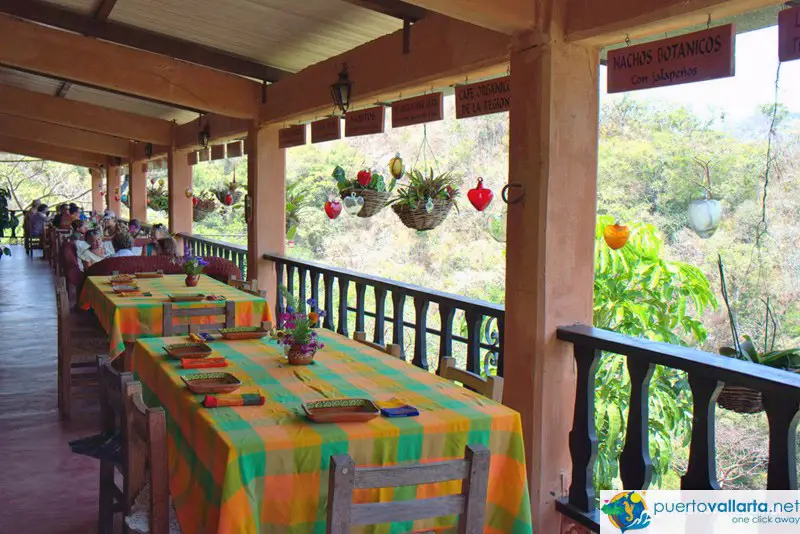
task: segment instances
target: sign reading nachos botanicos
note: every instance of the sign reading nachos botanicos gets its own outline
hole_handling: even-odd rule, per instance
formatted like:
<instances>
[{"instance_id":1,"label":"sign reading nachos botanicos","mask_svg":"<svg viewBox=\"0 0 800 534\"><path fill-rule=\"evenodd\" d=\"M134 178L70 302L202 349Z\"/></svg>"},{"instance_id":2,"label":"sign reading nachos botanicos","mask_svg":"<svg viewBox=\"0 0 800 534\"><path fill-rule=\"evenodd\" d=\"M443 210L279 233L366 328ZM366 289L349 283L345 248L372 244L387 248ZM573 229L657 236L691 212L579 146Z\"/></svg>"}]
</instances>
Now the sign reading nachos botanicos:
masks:
<instances>
[{"instance_id":1,"label":"sign reading nachos botanicos","mask_svg":"<svg viewBox=\"0 0 800 534\"><path fill-rule=\"evenodd\" d=\"M734 41L735 33L733 24L729 24L689 34L667 39L609 51L607 60L608 74L608 93L614 93L690 83L733 76L735 72L734 57Z\"/></svg>"}]
</instances>

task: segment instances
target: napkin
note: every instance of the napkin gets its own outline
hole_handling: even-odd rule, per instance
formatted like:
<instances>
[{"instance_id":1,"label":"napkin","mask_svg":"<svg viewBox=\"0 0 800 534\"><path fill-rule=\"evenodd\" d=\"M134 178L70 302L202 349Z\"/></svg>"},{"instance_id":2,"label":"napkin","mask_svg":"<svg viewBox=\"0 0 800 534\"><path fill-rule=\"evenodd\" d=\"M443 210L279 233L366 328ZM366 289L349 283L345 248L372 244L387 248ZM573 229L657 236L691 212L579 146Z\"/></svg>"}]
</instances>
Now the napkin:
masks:
<instances>
[{"instance_id":1,"label":"napkin","mask_svg":"<svg viewBox=\"0 0 800 534\"><path fill-rule=\"evenodd\" d=\"M181 358L181 367L185 369L200 369L204 368L227 367L227 361L222 357L215 357L211 358L200 359L192 358Z\"/></svg>"},{"instance_id":2,"label":"napkin","mask_svg":"<svg viewBox=\"0 0 800 534\"><path fill-rule=\"evenodd\" d=\"M227 407L244 406L262 406L265 402L265 398L259 393L254 394L224 395L206 395L202 403L205 408Z\"/></svg>"}]
</instances>

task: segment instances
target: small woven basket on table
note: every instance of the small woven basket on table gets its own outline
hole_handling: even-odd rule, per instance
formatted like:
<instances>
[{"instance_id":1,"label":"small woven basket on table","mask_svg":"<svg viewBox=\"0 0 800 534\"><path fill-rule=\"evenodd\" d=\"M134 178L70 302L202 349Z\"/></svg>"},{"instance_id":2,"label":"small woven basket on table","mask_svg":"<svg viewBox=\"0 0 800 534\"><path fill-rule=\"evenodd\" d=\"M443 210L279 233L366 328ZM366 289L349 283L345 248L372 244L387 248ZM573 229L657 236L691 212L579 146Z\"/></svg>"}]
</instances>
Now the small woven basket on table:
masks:
<instances>
[{"instance_id":1,"label":"small woven basket on table","mask_svg":"<svg viewBox=\"0 0 800 534\"><path fill-rule=\"evenodd\" d=\"M440 225L447 217L453 205L453 199L433 199L434 208L429 213L422 203L414 208L405 204L392 204L392 208L406 227L420 231L425 231L433 229Z\"/></svg>"},{"instance_id":2,"label":"small woven basket on table","mask_svg":"<svg viewBox=\"0 0 800 534\"><path fill-rule=\"evenodd\" d=\"M735 386L726 384L718 396L717 403L722 408L742 414L754 414L764 411L761 392L740 386Z\"/></svg>"},{"instance_id":3,"label":"small woven basket on table","mask_svg":"<svg viewBox=\"0 0 800 534\"><path fill-rule=\"evenodd\" d=\"M364 199L364 203L362 208L356 216L363 218L369 218L381 211L386 205L391 195L389 192L381 192L369 189L358 189L350 187L342 190L339 195L344 199L354 193Z\"/></svg>"}]
</instances>

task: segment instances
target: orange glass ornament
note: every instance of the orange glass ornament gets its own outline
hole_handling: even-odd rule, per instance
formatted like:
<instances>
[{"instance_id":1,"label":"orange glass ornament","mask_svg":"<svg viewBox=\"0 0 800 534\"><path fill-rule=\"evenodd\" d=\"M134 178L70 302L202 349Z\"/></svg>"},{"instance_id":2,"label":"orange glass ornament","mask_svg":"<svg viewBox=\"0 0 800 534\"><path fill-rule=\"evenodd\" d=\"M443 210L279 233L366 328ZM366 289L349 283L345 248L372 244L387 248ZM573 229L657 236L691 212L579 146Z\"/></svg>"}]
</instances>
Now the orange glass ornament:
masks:
<instances>
[{"instance_id":1,"label":"orange glass ornament","mask_svg":"<svg viewBox=\"0 0 800 534\"><path fill-rule=\"evenodd\" d=\"M617 250L623 247L627 242L630 236L630 231L629 227L615 223L615 224L606 226L603 233L606 244L613 250Z\"/></svg>"}]
</instances>

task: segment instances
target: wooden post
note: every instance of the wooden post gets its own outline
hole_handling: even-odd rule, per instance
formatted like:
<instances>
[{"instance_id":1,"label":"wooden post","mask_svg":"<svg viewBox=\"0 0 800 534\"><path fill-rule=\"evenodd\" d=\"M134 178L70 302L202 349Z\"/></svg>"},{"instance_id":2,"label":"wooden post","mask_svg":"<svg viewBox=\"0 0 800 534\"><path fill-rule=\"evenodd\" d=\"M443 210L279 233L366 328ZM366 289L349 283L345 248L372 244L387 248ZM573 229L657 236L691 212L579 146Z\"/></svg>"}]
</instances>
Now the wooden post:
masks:
<instances>
[{"instance_id":1,"label":"wooden post","mask_svg":"<svg viewBox=\"0 0 800 534\"><path fill-rule=\"evenodd\" d=\"M174 235L180 233L192 234L193 208L191 199L186 197L185 190L192 187L192 168L188 163L186 152L173 149L169 151L167 160L168 170L168 182L169 200L168 204L169 214L169 231ZM183 240L177 237L180 246Z\"/></svg>"},{"instance_id":2,"label":"wooden post","mask_svg":"<svg viewBox=\"0 0 800 534\"><path fill-rule=\"evenodd\" d=\"M570 345L556 340L556 327L580 322L592 324L593 270L598 131L598 57L595 50L539 35L516 36L511 53L512 96L510 109L509 182L521 186L508 191L512 201L524 193L524 199L508 207L508 221L504 372L506 385L504 403L521 412L535 531L540 534L557 534L561 522L553 500L566 494L570 478L570 454L568 446L575 399L576 370Z\"/></svg>"},{"instance_id":3,"label":"wooden post","mask_svg":"<svg viewBox=\"0 0 800 534\"><path fill-rule=\"evenodd\" d=\"M92 211L102 214L104 210L104 201L103 196L99 193L102 185L102 174L99 168L93 167L89 169L91 180L92 202Z\"/></svg>"},{"instance_id":4,"label":"wooden post","mask_svg":"<svg viewBox=\"0 0 800 534\"><path fill-rule=\"evenodd\" d=\"M109 161L107 168L107 183L106 196L108 209L114 212L117 217L121 216L120 210L121 206L120 197L120 167Z\"/></svg>"},{"instance_id":5,"label":"wooden post","mask_svg":"<svg viewBox=\"0 0 800 534\"><path fill-rule=\"evenodd\" d=\"M147 218L147 207L146 203L147 189L147 178L146 174L142 169L141 161L134 161L136 143L130 141L129 176L129 186L128 195L130 204L130 219L138 219L141 223L145 223Z\"/></svg>"},{"instance_id":6,"label":"wooden post","mask_svg":"<svg viewBox=\"0 0 800 534\"><path fill-rule=\"evenodd\" d=\"M285 254L285 150L278 148L278 132L281 125L271 125L262 127L252 124L248 133L248 191L252 201L252 213L248 226L248 279L258 279L261 288L267 291L267 302L272 303L276 302L276 276L274 263L260 259L264 253Z\"/></svg>"}]
</instances>

